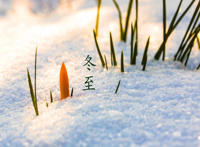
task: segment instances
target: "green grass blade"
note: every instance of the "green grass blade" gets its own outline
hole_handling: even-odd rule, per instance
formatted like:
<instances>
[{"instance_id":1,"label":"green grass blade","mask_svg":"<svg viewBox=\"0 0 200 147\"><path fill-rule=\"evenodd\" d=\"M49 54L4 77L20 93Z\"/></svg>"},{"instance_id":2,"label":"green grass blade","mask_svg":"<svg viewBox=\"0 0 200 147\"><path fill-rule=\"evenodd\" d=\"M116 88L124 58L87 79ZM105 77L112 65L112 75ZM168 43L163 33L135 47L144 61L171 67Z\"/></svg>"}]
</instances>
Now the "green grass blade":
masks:
<instances>
[{"instance_id":1,"label":"green grass blade","mask_svg":"<svg viewBox=\"0 0 200 147\"><path fill-rule=\"evenodd\" d=\"M98 37L98 33L99 23L100 11L102 0L98 0L97 12L96 23L95 30L97 38Z\"/></svg>"},{"instance_id":2,"label":"green grass blade","mask_svg":"<svg viewBox=\"0 0 200 147\"><path fill-rule=\"evenodd\" d=\"M96 36L95 30L93 30L93 33L96 46L98 52L102 65L103 68L105 66L105 62L104 61L99 47Z\"/></svg>"},{"instance_id":3,"label":"green grass blade","mask_svg":"<svg viewBox=\"0 0 200 147\"><path fill-rule=\"evenodd\" d=\"M37 76L36 78L37 70L37 48L36 46L35 55L35 62L34 71L35 69L34 74L34 85L35 95L35 99L37 99L37 92L36 94L37 89L36 84L37 86L36 80Z\"/></svg>"},{"instance_id":4,"label":"green grass blade","mask_svg":"<svg viewBox=\"0 0 200 147\"><path fill-rule=\"evenodd\" d=\"M173 24L173 29L171 30L174 30L178 25L181 21L182 19L190 9L194 3L195 1L196 0L192 0L191 2L182 14L178 19L174 25Z\"/></svg>"},{"instance_id":5,"label":"green grass blade","mask_svg":"<svg viewBox=\"0 0 200 147\"><path fill-rule=\"evenodd\" d=\"M74 89L72 87L71 93L71 97L73 97L73 95Z\"/></svg>"},{"instance_id":6,"label":"green grass blade","mask_svg":"<svg viewBox=\"0 0 200 147\"><path fill-rule=\"evenodd\" d=\"M176 20L179 12L180 10L180 8L182 4L183 0L180 0L179 4L175 13L173 17L169 26L168 33L169 36L173 31L175 29L174 26Z\"/></svg>"},{"instance_id":7,"label":"green grass blade","mask_svg":"<svg viewBox=\"0 0 200 147\"><path fill-rule=\"evenodd\" d=\"M47 109L49 105L47 101L46 104Z\"/></svg>"},{"instance_id":8,"label":"green grass blade","mask_svg":"<svg viewBox=\"0 0 200 147\"><path fill-rule=\"evenodd\" d=\"M134 42L135 36L136 24L136 20L133 28L133 24L131 24L131 45L130 58L130 65L133 65L133 59L134 51L133 53L134 47Z\"/></svg>"},{"instance_id":9,"label":"green grass blade","mask_svg":"<svg viewBox=\"0 0 200 147\"><path fill-rule=\"evenodd\" d=\"M123 29L122 18L122 14L118 4L116 1L117 0L113 0L113 2L118 12L119 17L119 21L120 33L120 40L123 41L124 36Z\"/></svg>"},{"instance_id":10,"label":"green grass blade","mask_svg":"<svg viewBox=\"0 0 200 147\"><path fill-rule=\"evenodd\" d=\"M30 93L32 100L33 106L37 117L39 114L37 104L37 99L35 97L33 88L31 79L30 74L28 68L27 71L28 83L29 85Z\"/></svg>"},{"instance_id":11,"label":"green grass blade","mask_svg":"<svg viewBox=\"0 0 200 147\"><path fill-rule=\"evenodd\" d=\"M159 60L160 57L162 52L163 52L165 46L168 39L171 34L175 29L181 21L182 19L189 10L193 4L194 4L195 0L192 0L192 1L185 10L182 14L178 19L177 21L177 19L178 13L180 9L182 2L182 0L180 0L180 2L176 11L171 22L169 26L169 28L166 35L166 41L163 41L159 48L154 57L155 60Z\"/></svg>"},{"instance_id":12,"label":"green grass blade","mask_svg":"<svg viewBox=\"0 0 200 147\"><path fill-rule=\"evenodd\" d=\"M200 14L200 9L199 11L198 13L197 11L198 15L194 23L190 32L193 33L195 29L198 22L199 22ZM199 1L198 6L200 8L200 3Z\"/></svg>"},{"instance_id":13,"label":"green grass blade","mask_svg":"<svg viewBox=\"0 0 200 147\"><path fill-rule=\"evenodd\" d=\"M115 91L115 94L119 93L118 92L121 81L120 79L117 86L117 87Z\"/></svg>"},{"instance_id":14,"label":"green grass blade","mask_svg":"<svg viewBox=\"0 0 200 147\"><path fill-rule=\"evenodd\" d=\"M185 58L187 58L185 57L190 58L186 56L188 55L194 44L195 39L197 35L197 34L198 33L194 34L192 38L186 48L180 59L180 60L183 64Z\"/></svg>"},{"instance_id":15,"label":"green grass blade","mask_svg":"<svg viewBox=\"0 0 200 147\"><path fill-rule=\"evenodd\" d=\"M139 16L138 5L138 0L134 1L136 2L136 36L135 49L137 52L138 48L138 32L139 28L138 30L138 25L139 19L138 21L139 17L138 14ZM136 55L137 57L137 53L136 51ZM135 63L136 65L136 62Z\"/></svg>"},{"instance_id":16,"label":"green grass blade","mask_svg":"<svg viewBox=\"0 0 200 147\"><path fill-rule=\"evenodd\" d=\"M123 38L126 43L128 31L130 16L131 16L131 12L133 3L133 0L129 0L129 3L126 16L126 20L124 32L124 38Z\"/></svg>"},{"instance_id":17,"label":"green grass blade","mask_svg":"<svg viewBox=\"0 0 200 147\"><path fill-rule=\"evenodd\" d=\"M198 36L197 37L197 43L200 51L200 40Z\"/></svg>"},{"instance_id":18,"label":"green grass blade","mask_svg":"<svg viewBox=\"0 0 200 147\"><path fill-rule=\"evenodd\" d=\"M138 52L137 45L137 40L136 40L134 48L133 61L133 65L136 65L136 61Z\"/></svg>"},{"instance_id":19,"label":"green grass blade","mask_svg":"<svg viewBox=\"0 0 200 147\"><path fill-rule=\"evenodd\" d=\"M122 50L121 53L121 72L124 72L124 55Z\"/></svg>"},{"instance_id":20,"label":"green grass blade","mask_svg":"<svg viewBox=\"0 0 200 147\"><path fill-rule=\"evenodd\" d=\"M166 42L166 27L167 29L166 17L167 13L166 15L166 0L163 0L163 41ZM166 45L164 45L163 53L163 57L162 59L164 62L165 58L166 50Z\"/></svg>"},{"instance_id":21,"label":"green grass blade","mask_svg":"<svg viewBox=\"0 0 200 147\"><path fill-rule=\"evenodd\" d=\"M114 66L117 66L117 62L116 57L114 46L112 37L112 33L110 31L110 45L111 51L111 55L113 58L113 62Z\"/></svg>"},{"instance_id":22,"label":"green grass blade","mask_svg":"<svg viewBox=\"0 0 200 147\"><path fill-rule=\"evenodd\" d=\"M197 70L199 70L200 68L200 64L199 64L196 69Z\"/></svg>"},{"instance_id":23,"label":"green grass blade","mask_svg":"<svg viewBox=\"0 0 200 147\"><path fill-rule=\"evenodd\" d=\"M108 66L107 62L106 55L105 56L104 54L105 64L105 65L108 72Z\"/></svg>"},{"instance_id":24,"label":"green grass blade","mask_svg":"<svg viewBox=\"0 0 200 147\"><path fill-rule=\"evenodd\" d=\"M169 26L169 28L165 36L165 39L160 46L154 57L155 60L159 60L162 52L164 51L166 44L167 41L169 37L173 31L173 27L175 22L178 15L178 13L180 9L182 2L182 0L180 0L179 4L175 13L173 17Z\"/></svg>"},{"instance_id":25,"label":"green grass blade","mask_svg":"<svg viewBox=\"0 0 200 147\"><path fill-rule=\"evenodd\" d=\"M188 52L186 60L184 65L187 66L188 61L192 50L193 44L190 48L189 52Z\"/></svg>"},{"instance_id":26,"label":"green grass blade","mask_svg":"<svg viewBox=\"0 0 200 147\"><path fill-rule=\"evenodd\" d=\"M52 92L50 89L50 102L53 103L53 99Z\"/></svg>"},{"instance_id":27,"label":"green grass blade","mask_svg":"<svg viewBox=\"0 0 200 147\"><path fill-rule=\"evenodd\" d=\"M144 59L143 69L141 70L145 71L146 69L147 62L148 56L147 54Z\"/></svg>"},{"instance_id":28,"label":"green grass blade","mask_svg":"<svg viewBox=\"0 0 200 147\"><path fill-rule=\"evenodd\" d=\"M140 64L144 65L145 63L146 58L149 46L150 40L150 36L149 36L146 44L145 49L142 60L142 63Z\"/></svg>"},{"instance_id":29,"label":"green grass blade","mask_svg":"<svg viewBox=\"0 0 200 147\"><path fill-rule=\"evenodd\" d=\"M182 44L180 52L177 58L177 60L182 62L183 58L182 60L183 56L185 56L185 54L184 50L188 50L184 48L186 48L190 45L191 41L192 40L196 38L194 38L196 34L196 36L197 36L200 29L200 23L198 26L194 31L195 32L190 32L190 33L183 45Z\"/></svg>"}]
</instances>

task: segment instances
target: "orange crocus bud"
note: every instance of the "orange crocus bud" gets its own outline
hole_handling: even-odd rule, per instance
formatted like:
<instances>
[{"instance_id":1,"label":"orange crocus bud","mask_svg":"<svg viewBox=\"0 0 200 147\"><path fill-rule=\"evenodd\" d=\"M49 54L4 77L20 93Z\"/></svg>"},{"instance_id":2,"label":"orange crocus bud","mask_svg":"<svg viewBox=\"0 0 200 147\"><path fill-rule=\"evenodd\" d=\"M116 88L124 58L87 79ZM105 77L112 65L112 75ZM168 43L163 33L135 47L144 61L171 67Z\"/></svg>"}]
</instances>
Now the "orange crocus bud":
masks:
<instances>
[{"instance_id":1,"label":"orange crocus bud","mask_svg":"<svg viewBox=\"0 0 200 147\"><path fill-rule=\"evenodd\" d=\"M60 98L61 100L66 98L70 96L69 87L69 81L66 67L63 61L60 72Z\"/></svg>"}]
</instances>

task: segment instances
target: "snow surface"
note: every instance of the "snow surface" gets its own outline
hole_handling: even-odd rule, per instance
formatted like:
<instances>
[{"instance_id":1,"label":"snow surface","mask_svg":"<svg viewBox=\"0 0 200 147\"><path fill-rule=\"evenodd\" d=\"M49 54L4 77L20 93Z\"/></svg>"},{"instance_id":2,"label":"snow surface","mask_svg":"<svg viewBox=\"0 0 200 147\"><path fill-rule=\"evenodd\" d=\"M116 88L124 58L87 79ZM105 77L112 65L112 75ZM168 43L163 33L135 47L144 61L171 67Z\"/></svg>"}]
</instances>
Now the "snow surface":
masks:
<instances>
[{"instance_id":1,"label":"snow surface","mask_svg":"<svg viewBox=\"0 0 200 147\"><path fill-rule=\"evenodd\" d=\"M166 62L156 61L153 60L153 56L162 40L162 3L155 0L148 1L144 0L140 0L139 41L139 54L136 66L130 66L129 61L130 41L126 44L119 42L118 21L118 16L112 1L103 1L103 6L101 10L100 23L100 35L98 39L102 52L106 55L109 63L109 71L102 69L94 42L92 30L95 25L96 11L96 2L91 0L81 0L68 1L64 7L57 1L47 1L47 6L49 11L44 11L40 0L30 2L26 0L20 1L14 1L13 5L9 2L1 0L0 4L6 4L5 9L1 7L1 10L5 10L0 19L0 80L0 146L114 146L146 146L150 147L163 146L200 146L200 76L199 71L194 70L196 66L200 63L199 52L196 45L187 69L182 64L171 61L190 18L191 13L187 15L179 26L177 31L173 33L168 43L167 58ZM38 45L38 64L37 91L38 97L39 117L35 116L29 92L26 74L26 68L29 68L33 77L34 50ZM64 60L68 71L70 82L70 88L74 87L74 97L59 102L59 72L61 64ZM119 65L120 53L123 48L125 57L125 73L120 73L120 67L114 68L110 67L109 31L112 31ZM145 43L149 35L151 35L151 41L147 69L144 73L140 64ZM85 79L88 75L94 76L94 83L95 91L83 91ZM92 62L98 65L89 72L83 67L84 61L87 55L93 56ZM168 0L168 21L170 21L177 5L178 1ZM55 100L47 109L46 104L49 99L49 91L51 89ZM128 0L119 0L124 16L126 11ZM121 80L121 84L117 95L113 94L119 80ZM184 7L190 2L184 1Z\"/></svg>"}]
</instances>

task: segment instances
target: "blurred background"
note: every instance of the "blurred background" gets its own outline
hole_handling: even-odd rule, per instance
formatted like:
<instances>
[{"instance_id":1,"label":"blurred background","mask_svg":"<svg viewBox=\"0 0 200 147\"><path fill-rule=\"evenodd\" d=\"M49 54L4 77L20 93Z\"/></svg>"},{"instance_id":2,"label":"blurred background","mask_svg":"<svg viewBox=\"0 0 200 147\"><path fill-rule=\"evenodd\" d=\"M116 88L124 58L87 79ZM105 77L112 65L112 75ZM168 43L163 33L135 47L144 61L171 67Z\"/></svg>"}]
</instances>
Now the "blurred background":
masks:
<instances>
[{"instance_id":1,"label":"blurred background","mask_svg":"<svg viewBox=\"0 0 200 147\"><path fill-rule=\"evenodd\" d=\"M77 6L81 3L82 0L79 0L80 1L78 4L77 2L78 0L4 0L0 0L0 16L4 16L8 14L10 12L15 12L19 7L24 9L25 7L28 11L29 10L36 14L40 13L44 14L48 14L52 12L61 10L60 6L61 7L70 8L72 9Z\"/></svg>"}]
</instances>

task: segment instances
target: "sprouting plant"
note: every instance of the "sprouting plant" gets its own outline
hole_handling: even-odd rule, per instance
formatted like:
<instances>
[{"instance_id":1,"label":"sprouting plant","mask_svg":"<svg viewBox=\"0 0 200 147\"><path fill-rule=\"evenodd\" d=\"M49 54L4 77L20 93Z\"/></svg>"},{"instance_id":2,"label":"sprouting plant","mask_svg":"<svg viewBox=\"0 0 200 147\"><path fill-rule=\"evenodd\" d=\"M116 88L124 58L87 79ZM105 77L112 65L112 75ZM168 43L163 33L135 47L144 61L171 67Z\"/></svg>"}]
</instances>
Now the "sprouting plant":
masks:
<instances>
[{"instance_id":1,"label":"sprouting plant","mask_svg":"<svg viewBox=\"0 0 200 147\"><path fill-rule=\"evenodd\" d=\"M113 0L113 2L118 12L119 18L120 33L120 37L121 41L122 41L126 42L127 38L128 29L130 17L133 3L133 0L130 0L129 3L126 16L125 24L125 28L123 30L122 16L120 8L116 0Z\"/></svg>"},{"instance_id":2,"label":"sprouting plant","mask_svg":"<svg viewBox=\"0 0 200 147\"><path fill-rule=\"evenodd\" d=\"M122 50L121 53L121 72L124 72L124 55Z\"/></svg>"},{"instance_id":3,"label":"sprouting plant","mask_svg":"<svg viewBox=\"0 0 200 147\"><path fill-rule=\"evenodd\" d=\"M183 12L181 16L178 18L177 19L178 15L179 11L180 11L181 5L183 0L180 0L179 4L175 13L172 19L167 32L165 36L165 38L161 45L160 46L154 57L155 60L159 60L160 57L162 53L162 51L163 53L168 39L172 33L176 28L186 14L192 6L194 4L195 0L192 0L190 4L188 6Z\"/></svg>"},{"instance_id":4,"label":"sprouting plant","mask_svg":"<svg viewBox=\"0 0 200 147\"><path fill-rule=\"evenodd\" d=\"M35 66L34 70L35 68L34 75L34 86L35 90L33 90L32 82L31 79L29 70L27 67L27 75L28 81L30 92L31 97L33 105L33 106L37 117L39 114L37 103L36 90L36 75L37 61L37 49L36 47L35 56Z\"/></svg>"},{"instance_id":5,"label":"sprouting plant","mask_svg":"<svg viewBox=\"0 0 200 147\"><path fill-rule=\"evenodd\" d=\"M96 24L95 28L96 36L97 37L98 37L98 33L99 23L100 11L102 0L97 0L97 4L98 2L97 7L97 11Z\"/></svg>"},{"instance_id":6,"label":"sprouting plant","mask_svg":"<svg viewBox=\"0 0 200 147\"><path fill-rule=\"evenodd\" d=\"M112 33L110 31L110 42L111 56L111 63L112 65L117 66L117 62L115 52L113 41L112 37Z\"/></svg>"},{"instance_id":7,"label":"sprouting plant","mask_svg":"<svg viewBox=\"0 0 200 147\"><path fill-rule=\"evenodd\" d=\"M66 98L70 96L69 85L69 80L66 67L63 61L60 72L60 98L61 100Z\"/></svg>"},{"instance_id":8,"label":"sprouting plant","mask_svg":"<svg viewBox=\"0 0 200 147\"><path fill-rule=\"evenodd\" d=\"M96 46L97 50L98 53L102 64L102 67L106 66L105 65L105 63L101 53L101 51L98 44L96 36L95 30L93 30L93 33Z\"/></svg>"},{"instance_id":9,"label":"sprouting plant","mask_svg":"<svg viewBox=\"0 0 200 147\"><path fill-rule=\"evenodd\" d=\"M117 87L115 91L115 94L117 94L121 81L120 79L117 86Z\"/></svg>"}]
</instances>

